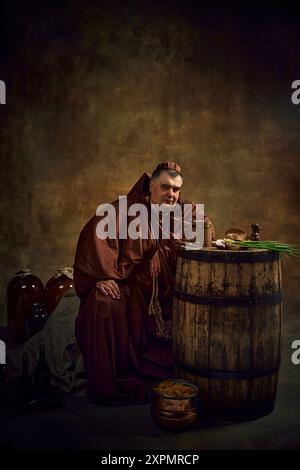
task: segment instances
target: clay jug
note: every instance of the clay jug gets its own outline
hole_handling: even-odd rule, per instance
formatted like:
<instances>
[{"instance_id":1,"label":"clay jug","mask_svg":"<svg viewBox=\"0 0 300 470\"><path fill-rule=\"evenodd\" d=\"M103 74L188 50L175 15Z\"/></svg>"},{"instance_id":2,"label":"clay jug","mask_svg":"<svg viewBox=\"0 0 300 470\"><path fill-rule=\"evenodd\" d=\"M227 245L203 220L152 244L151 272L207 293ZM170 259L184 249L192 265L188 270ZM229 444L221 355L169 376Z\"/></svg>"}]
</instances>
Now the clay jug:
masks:
<instances>
[{"instance_id":1,"label":"clay jug","mask_svg":"<svg viewBox=\"0 0 300 470\"><path fill-rule=\"evenodd\" d=\"M69 289L73 288L73 269L69 267L64 267L66 268L59 269L57 273L53 277L49 279L45 286L46 306L47 311L49 315L52 313L64 295Z\"/></svg>"},{"instance_id":2,"label":"clay jug","mask_svg":"<svg viewBox=\"0 0 300 470\"><path fill-rule=\"evenodd\" d=\"M34 302L43 303L45 294L43 282L28 269L24 270L18 271L12 279L8 282L7 289L7 316L8 328L13 331L14 337L22 339L26 334L26 322Z\"/></svg>"}]
</instances>

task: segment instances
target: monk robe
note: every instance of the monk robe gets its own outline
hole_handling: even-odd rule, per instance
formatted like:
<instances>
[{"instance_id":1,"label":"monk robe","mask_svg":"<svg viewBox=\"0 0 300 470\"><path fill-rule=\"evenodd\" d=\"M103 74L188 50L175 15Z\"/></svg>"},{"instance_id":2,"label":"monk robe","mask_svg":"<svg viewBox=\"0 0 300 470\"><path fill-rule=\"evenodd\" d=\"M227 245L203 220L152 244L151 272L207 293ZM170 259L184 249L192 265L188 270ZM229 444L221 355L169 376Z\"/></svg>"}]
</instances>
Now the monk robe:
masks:
<instances>
[{"instance_id":1,"label":"monk robe","mask_svg":"<svg viewBox=\"0 0 300 470\"><path fill-rule=\"evenodd\" d=\"M75 289L81 301L79 312L75 324L76 337L82 352L87 376L87 394L92 400L105 404L118 405L136 403L144 403L148 401L151 382L161 379L175 377L175 369L173 364L171 339L167 333L172 317L172 291L174 282L179 241L174 239L151 239L150 226L148 239L119 239L118 234L116 238L99 239L96 232L97 226L102 217L94 216L81 231L77 247L74 265L74 279ZM157 297L161 308L161 316L166 327L163 332L159 330L156 316L149 314L149 306L153 296L153 279L150 274L150 260L158 251L161 269L157 279L158 285ZM134 203L144 204L150 211L149 194L150 177L145 173L138 181L127 196L128 207ZM102 292L98 281L112 279L119 285L120 299L114 299ZM119 200L113 203L116 210L118 222Z\"/></svg>"}]
</instances>

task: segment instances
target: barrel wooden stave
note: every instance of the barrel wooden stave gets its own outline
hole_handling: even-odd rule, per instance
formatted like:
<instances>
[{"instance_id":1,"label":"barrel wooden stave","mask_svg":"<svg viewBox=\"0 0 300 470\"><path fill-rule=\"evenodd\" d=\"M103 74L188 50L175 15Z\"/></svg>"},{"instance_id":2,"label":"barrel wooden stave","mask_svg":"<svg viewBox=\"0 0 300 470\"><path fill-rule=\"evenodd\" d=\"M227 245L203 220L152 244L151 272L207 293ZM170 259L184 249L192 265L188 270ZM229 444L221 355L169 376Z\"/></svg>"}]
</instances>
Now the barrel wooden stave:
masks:
<instances>
[{"instance_id":1,"label":"barrel wooden stave","mask_svg":"<svg viewBox=\"0 0 300 470\"><path fill-rule=\"evenodd\" d=\"M262 416L272 411L275 402L281 349L281 326L282 306L281 302L256 304L243 303L235 305L221 305L217 302L206 305L180 299L175 296L173 312L173 351L179 377L196 383L199 387L203 411L208 414L227 419L250 419ZM230 299L239 298L259 298L280 292L281 286L280 260L264 263L204 263L179 257L178 261L175 285L175 290L184 294L207 298L213 297ZM255 376L247 378L212 378L204 375L213 371L242 372L252 371ZM256 377L263 369L266 375Z\"/></svg>"},{"instance_id":2,"label":"barrel wooden stave","mask_svg":"<svg viewBox=\"0 0 300 470\"><path fill-rule=\"evenodd\" d=\"M279 261L267 263L240 263L236 264L232 263L225 264L219 263L214 264L181 258L179 256L177 264L177 268L175 280L175 289L184 292L201 296L211 295L228 297L235 296L249 296L266 295L280 291L281 283L281 274Z\"/></svg>"}]
</instances>

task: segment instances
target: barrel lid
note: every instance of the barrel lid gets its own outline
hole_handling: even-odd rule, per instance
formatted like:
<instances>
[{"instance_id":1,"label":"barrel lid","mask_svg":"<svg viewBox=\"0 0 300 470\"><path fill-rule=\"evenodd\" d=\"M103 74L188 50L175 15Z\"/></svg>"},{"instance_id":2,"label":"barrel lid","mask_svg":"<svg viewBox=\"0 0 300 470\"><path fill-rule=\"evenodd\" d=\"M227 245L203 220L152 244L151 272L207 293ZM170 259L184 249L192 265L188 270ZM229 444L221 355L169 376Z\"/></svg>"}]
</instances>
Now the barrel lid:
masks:
<instances>
[{"instance_id":1,"label":"barrel lid","mask_svg":"<svg viewBox=\"0 0 300 470\"><path fill-rule=\"evenodd\" d=\"M179 251L179 257L192 260L215 263L243 263L266 262L271 262L279 260L279 255L277 252L265 249L255 249L251 248L246 250L224 250L213 247L204 247L200 250L187 248L183 246Z\"/></svg>"}]
</instances>

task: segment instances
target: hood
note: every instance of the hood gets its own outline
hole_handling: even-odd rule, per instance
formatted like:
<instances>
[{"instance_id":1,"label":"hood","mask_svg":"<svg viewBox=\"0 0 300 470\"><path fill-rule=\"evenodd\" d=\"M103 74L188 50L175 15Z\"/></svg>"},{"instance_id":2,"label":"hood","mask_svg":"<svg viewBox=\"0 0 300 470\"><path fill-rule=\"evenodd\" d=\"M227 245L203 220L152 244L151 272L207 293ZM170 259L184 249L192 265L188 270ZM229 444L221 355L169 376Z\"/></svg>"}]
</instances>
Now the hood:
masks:
<instances>
[{"instance_id":1,"label":"hood","mask_svg":"<svg viewBox=\"0 0 300 470\"><path fill-rule=\"evenodd\" d=\"M149 195L149 190L150 176L148 173L144 173L134 185L127 195L129 197L135 200L138 199L143 199L146 197L145 196Z\"/></svg>"}]
</instances>

